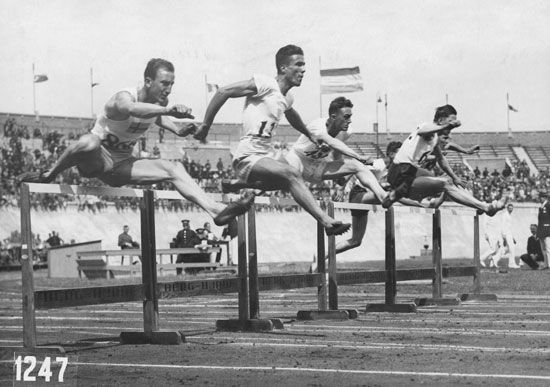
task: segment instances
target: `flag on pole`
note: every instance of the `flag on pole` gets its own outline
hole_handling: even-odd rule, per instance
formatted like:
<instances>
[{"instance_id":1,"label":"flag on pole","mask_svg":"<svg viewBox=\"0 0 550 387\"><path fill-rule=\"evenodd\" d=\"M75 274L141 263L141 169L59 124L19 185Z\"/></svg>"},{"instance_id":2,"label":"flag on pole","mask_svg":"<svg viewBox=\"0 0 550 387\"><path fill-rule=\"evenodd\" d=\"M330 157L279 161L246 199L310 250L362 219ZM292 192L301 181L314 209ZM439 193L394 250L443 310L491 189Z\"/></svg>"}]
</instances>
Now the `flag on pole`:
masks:
<instances>
[{"instance_id":1,"label":"flag on pole","mask_svg":"<svg viewBox=\"0 0 550 387\"><path fill-rule=\"evenodd\" d=\"M358 66L350 68L341 68L320 70L321 82L321 94L354 92L363 90L363 85L359 67Z\"/></svg>"},{"instance_id":2,"label":"flag on pole","mask_svg":"<svg viewBox=\"0 0 550 387\"><path fill-rule=\"evenodd\" d=\"M379 96L377 100L377 103L382 103L383 102L380 96Z\"/></svg>"},{"instance_id":3,"label":"flag on pole","mask_svg":"<svg viewBox=\"0 0 550 387\"><path fill-rule=\"evenodd\" d=\"M386 109L388 105L387 97L387 94L385 94L385 100L384 105Z\"/></svg>"},{"instance_id":4,"label":"flag on pole","mask_svg":"<svg viewBox=\"0 0 550 387\"><path fill-rule=\"evenodd\" d=\"M519 111L512 106L513 105L508 104L508 109L514 112L518 112Z\"/></svg>"},{"instance_id":5,"label":"flag on pole","mask_svg":"<svg viewBox=\"0 0 550 387\"><path fill-rule=\"evenodd\" d=\"M98 83L100 82L92 82L91 85L92 88L100 84Z\"/></svg>"},{"instance_id":6,"label":"flag on pole","mask_svg":"<svg viewBox=\"0 0 550 387\"><path fill-rule=\"evenodd\" d=\"M212 92L216 92L219 88L218 84L210 83L207 82L206 84L208 92L210 93Z\"/></svg>"},{"instance_id":7,"label":"flag on pole","mask_svg":"<svg viewBox=\"0 0 550 387\"><path fill-rule=\"evenodd\" d=\"M36 74L38 75L34 75L34 83L37 83L44 82L48 80L48 76L45 74Z\"/></svg>"}]
</instances>

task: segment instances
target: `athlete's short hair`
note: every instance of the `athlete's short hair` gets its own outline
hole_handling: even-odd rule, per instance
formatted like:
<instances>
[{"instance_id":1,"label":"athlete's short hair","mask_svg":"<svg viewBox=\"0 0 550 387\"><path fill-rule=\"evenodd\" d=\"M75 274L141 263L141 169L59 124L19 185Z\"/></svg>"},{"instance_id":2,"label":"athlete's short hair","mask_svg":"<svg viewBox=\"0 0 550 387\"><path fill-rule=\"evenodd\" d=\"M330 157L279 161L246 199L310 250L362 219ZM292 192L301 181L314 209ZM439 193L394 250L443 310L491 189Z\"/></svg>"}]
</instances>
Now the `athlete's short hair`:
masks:
<instances>
[{"instance_id":1,"label":"athlete's short hair","mask_svg":"<svg viewBox=\"0 0 550 387\"><path fill-rule=\"evenodd\" d=\"M393 141L389 143L388 144L386 150L386 155L393 152L394 153L395 153L399 150L402 145L402 142L398 141Z\"/></svg>"},{"instance_id":2,"label":"athlete's short hair","mask_svg":"<svg viewBox=\"0 0 550 387\"><path fill-rule=\"evenodd\" d=\"M353 106L352 101L344 97L338 97L332 101L331 102L328 111L329 115L337 113L339 109L346 107L352 108Z\"/></svg>"},{"instance_id":3,"label":"athlete's short hair","mask_svg":"<svg viewBox=\"0 0 550 387\"><path fill-rule=\"evenodd\" d=\"M440 119L445 118L451 115L456 115L457 113L456 109L451 105L448 104L443 106L437 107L435 113L433 121L437 123Z\"/></svg>"},{"instance_id":4,"label":"athlete's short hair","mask_svg":"<svg viewBox=\"0 0 550 387\"><path fill-rule=\"evenodd\" d=\"M295 45L290 44L283 47L278 50L275 57L276 61L277 73L280 74L281 72L281 66L288 64L288 59L293 55L304 55L302 48Z\"/></svg>"},{"instance_id":5,"label":"athlete's short hair","mask_svg":"<svg viewBox=\"0 0 550 387\"><path fill-rule=\"evenodd\" d=\"M144 78L155 79L158 69L164 69L170 72L174 72L174 67L172 63L166 60L159 58L153 58L149 60L149 61L144 72Z\"/></svg>"}]
</instances>

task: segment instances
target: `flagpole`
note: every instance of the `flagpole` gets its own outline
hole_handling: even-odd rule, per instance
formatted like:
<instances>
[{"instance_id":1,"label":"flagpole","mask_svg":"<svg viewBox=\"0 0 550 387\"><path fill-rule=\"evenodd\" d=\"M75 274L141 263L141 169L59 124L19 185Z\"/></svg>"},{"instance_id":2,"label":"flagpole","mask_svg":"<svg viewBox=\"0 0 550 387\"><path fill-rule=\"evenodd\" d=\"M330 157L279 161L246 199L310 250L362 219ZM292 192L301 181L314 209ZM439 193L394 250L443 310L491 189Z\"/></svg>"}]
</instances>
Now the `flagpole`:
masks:
<instances>
[{"instance_id":1,"label":"flagpole","mask_svg":"<svg viewBox=\"0 0 550 387\"><path fill-rule=\"evenodd\" d=\"M448 104L448 96L447 92L445 96L446 100L446 104Z\"/></svg>"},{"instance_id":2,"label":"flagpole","mask_svg":"<svg viewBox=\"0 0 550 387\"><path fill-rule=\"evenodd\" d=\"M390 138L388 126L388 110L387 105L388 107L387 100L387 94L385 94L385 125L387 137L388 140Z\"/></svg>"},{"instance_id":3,"label":"flagpole","mask_svg":"<svg viewBox=\"0 0 550 387\"><path fill-rule=\"evenodd\" d=\"M94 115L94 110L93 91L94 86L93 77L93 69L91 66L90 71L90 84L91 102L91 116L93 119Z\"/></svg>"},{"instance_id":4,"label":"flagpole","mask_svg":"<svg viewBox=\"0 0 550 387\"><path fill-rule=\"evenodd\" d=\"M321 62L321 56L319 56L319 66L320 84L320 88L319 101L320 117L323 117L322 100L322 80L321 69L322 71Z\"/></svg>"},{"instance_id":5,"label":"flagpole","mask_svg":"<svg viewBox=\"0 0 550 387\"><path fill-rule=\"evenodd\" d=\"M509 93L506 94L507 102L506 106L507 116L507 121L508 137L512 137L511 129L510 124L510 120L509 116L510 116L509 112L510 110L509 97Z\"/></svg>"},{"instance_id":6,"label":"flagpole","mask_svg":"<svg viewBox=\"0 0 550 387\"><path fill-rule=\"evenodd\" d=\"M36 108L36 91L35 86L36 88L35 75L35 65L33 61L32 66L32 71L33 93L33 113L38 119L38 116Z\"/></svg>"},{"instance_id":7,"label":"flagpole","mask_svg":"<svg viewBox=\"0 0 550 387\"><path fill-rule=\"evenodd\" d=\"M208 105L208 88L207 75L205 72L204 76L205 84L205 112L206 112Z\"/></svg>"}]
</instances>

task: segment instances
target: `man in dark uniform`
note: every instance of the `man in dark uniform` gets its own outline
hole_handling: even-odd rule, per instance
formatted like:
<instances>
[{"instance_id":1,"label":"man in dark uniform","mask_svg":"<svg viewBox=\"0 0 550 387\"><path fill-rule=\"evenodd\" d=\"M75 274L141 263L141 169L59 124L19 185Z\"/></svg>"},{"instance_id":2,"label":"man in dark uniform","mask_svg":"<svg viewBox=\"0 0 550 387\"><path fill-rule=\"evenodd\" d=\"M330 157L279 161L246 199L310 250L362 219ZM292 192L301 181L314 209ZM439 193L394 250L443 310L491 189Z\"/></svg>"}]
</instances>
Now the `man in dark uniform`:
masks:
<instances>
[{"instance_id":1,"label":"man in dark uniform","mask_svg":"<svg viewBox=\"0 0 550 387\"><path fill-rule=\"evenodd\" d=\"M189 248L201 243L201 240L197 234L190 227L189 220L185 219L181 221L183 228L178 233L175 239L175 248ZM183 263L185 255L179 253L177 258L176 263ZM187 255L187 261L193 261L195 255ZM177 275L181 275L182 271L182 268L177 268L176 271Z\"/></svg>"},{"instance_id":2,"label":"man in dark uniform","mask_svg":"<svg viewBox=\"0 0 550 387\"><path fill-rule=\"evenodd\" d=\"M544 262L544 256L542 252L540 240L537 236L537 230L538 228L536 224L530 224L531 235L528 239L527 246L527 254L523 254L520 258L523 262L527 263L531 268L535 270L539 268L538 262Z\"/></svg>"},{"instance_id":3,"label":"man in dark uniform","mask_svg":"<svg viewBox=\"0 0 550 387\"><path fill-rule=\"evenodd\" d=\"M539 264L539 268L546 269L550 266L548 262L550 257L550 202L548 199L548 192L539 194L543 201L538 214L538 224L537 235L540 240L542 251L544 256L544 260L542 264Z\"/></svg>"}]
</instances>

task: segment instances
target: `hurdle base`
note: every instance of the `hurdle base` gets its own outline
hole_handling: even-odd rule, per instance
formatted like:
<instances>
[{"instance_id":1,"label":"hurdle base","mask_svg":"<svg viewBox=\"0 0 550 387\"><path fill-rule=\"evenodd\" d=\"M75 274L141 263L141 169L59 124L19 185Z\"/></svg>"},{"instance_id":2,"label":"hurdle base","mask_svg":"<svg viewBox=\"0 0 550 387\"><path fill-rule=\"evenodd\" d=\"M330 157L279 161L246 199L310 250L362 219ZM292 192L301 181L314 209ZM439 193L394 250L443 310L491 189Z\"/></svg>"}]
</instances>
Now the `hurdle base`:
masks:
<instances>
[{"instance_id":1,"label":"hurdle base","mask_svg":"<svg viewBox=\"0 0 550 387\"><path fill-rule=\"evenodd\" d=\"M458 294L457 297L462 301L485 301L494 302L498 301L498 298L496 294L486 293L478 293L480 294L472 293L465 293L463 294Z\"/></svg>"},{"instance_id":2,"label":"hurdle base","mask_svg":"<svg viewBox=\"0 0 550 387\"><path fill-rule=\"evenodd\" d=\"M405 304L366 304L366 313L373 312L382 312L403 313L417 313L417 305L413 303L407 303Z\"/></svg>"},{"instance_id":3,"label":"hurdle base","mask_svg":"<svg viewBox=\"0 0 550 387\"><path fill-rule=\"evenodd\" d=\"M358 317L358 311L354 309L347 310L304 310L298 311L297 316L297 320L343 320L354 319Z\"/></svg>"},{"instance_id":4,"label":"hurdle base","mask_svg":"<svg viewBox=\"0 0 550 387\"><path fill-rule=\"evenodd\" d=\"M216 329L219 331L229 331L234 332L238 331L257 332L272 331L274 328L274 324L271 320L267 319L248 319L243 321L238 319L230 319L226 320L216 320ZM281 320L277 321L277 326L283 325Z\"/></svg>"},{"instance_id":5,"label":"hurdle base","mask_svg":"<svg viewBox=\"0 0 550 387\"><path fill-rule=\"evenodd\" d=\"M120 333L120 344L147 344L170 345L178 345L185 341L185 336L177 331L154 331L149 333L141 331L126 331Z\"/></svg>"},{"instance_id":6,"label":"hurdle base","mask_svg":"<svg viewBox=\"0 0 550 387\"><path fill-rule=\"evenodd\" d=\"M445 305L452 306L459 305L461 304L461 300L458 296L454 298L415 298L414 303L418 306L431 306L435 305L440 306L447 306Z\"/></svg>"},{"instance_id":7,"label":"hurdle base","mask_svg":"<svg viewBox=\"0 0 550 387\"><path fill-rule=\"evenodd\" d=\"M284 324L281 319L277 318L271 318L273 319L268 319L272 322L273 326L274 329L283 330L284 328Z\"/></svg>"}]
</instances>

